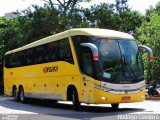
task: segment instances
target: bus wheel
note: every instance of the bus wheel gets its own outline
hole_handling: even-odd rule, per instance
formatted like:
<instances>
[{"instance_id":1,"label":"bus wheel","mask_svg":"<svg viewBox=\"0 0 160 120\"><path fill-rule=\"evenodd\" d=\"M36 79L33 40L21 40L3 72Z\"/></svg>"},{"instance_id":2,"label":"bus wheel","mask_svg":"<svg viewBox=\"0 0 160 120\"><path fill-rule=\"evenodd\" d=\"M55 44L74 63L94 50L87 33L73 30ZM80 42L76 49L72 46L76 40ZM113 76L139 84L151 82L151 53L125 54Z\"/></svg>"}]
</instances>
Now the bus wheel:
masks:
<instances>
[{"instance_id":1,"label":"bus wheel","mask_svg":"<svg viewBox=\"0 0 160 120\"><path fill-rule=\"evenodd\" d=\"M13 92L14 101L18 102L19 100L19 94L16 87L15 89L14 87Z\"/></svg>"},{"instance_id":2,"label":"bus wheel","mask_svg":"<svg viewBox=\"0 0 160 120\"><path fill-rule=\"evenodd\" d=\"M114 108L114 110L117 109L118 109L119 105L120 104L111 104L113 110Z\"/></svg>"},{"instance_id":3,"label":"bus wheel","mask_svg":"<svg viewBox=\"0 0 160 120\"><path fill-rule=\"evenodd\" d=\"M77 111L77 109L78 111L80 107L80 103L78 99L78 95L76 89L73 89L72 94L72 98L73 106L73 110Z\"/></svg>"},{"instance_id":4,"label":"bus wheel","mask_svg":"<svg viewBox=\"0 0 160 120\"><path fill-rule=\"evenodd\" d=\"M24 89L22 88L20 88L19 94L20 102L25 103L26 101L26 99L24 95Z\"/></svg>"}]
</instances>

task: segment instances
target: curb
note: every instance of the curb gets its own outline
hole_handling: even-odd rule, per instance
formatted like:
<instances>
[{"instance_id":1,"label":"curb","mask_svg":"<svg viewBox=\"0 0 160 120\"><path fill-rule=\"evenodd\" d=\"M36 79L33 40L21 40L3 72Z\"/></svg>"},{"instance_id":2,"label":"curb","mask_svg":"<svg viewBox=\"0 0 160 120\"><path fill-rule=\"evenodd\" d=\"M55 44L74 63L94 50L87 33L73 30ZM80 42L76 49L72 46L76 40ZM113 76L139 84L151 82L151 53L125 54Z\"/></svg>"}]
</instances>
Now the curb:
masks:
<instances>
[{"instance_id":1,"label":"curb","mask_svg":"<svg viewBox=\"0 0 160 120\"><path fill-rule=\"evenodd\" d=\"M160 97L146 97L145 100L160 100Z\"/></svg>"}]
</instances>

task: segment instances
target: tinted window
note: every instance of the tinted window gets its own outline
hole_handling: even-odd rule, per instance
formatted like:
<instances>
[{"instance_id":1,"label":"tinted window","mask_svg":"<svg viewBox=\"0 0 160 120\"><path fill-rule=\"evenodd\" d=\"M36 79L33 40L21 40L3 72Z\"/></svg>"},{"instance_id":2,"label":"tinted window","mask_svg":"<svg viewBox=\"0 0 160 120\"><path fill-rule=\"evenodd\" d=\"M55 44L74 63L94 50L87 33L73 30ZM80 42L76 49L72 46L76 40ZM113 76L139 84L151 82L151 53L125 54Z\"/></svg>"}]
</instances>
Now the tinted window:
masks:
<instances>
[{"instance_id":1,"label":"tinted window","mask_svg":"<svg viewBox=\"0 0 160 120\"><path fill-rule=\"evenodd\" d=\"M5 58L5 65L8 69L10 67L9 64L9 59L10 55L6 55Z\"/></svg>"},{"instance_id":2,"label":"tinted window","mask_svg":"<svg viewBox=\"0 0 160 120\"><path fill-rule=\"evenodd\" d=\"M69 42L69 40L67 39L63 40L62 40L60 44L60 59L63 61L70 62L68 63L73 63L73 59L71 50Z\"/></svg>"},{"instance_id":3,"label":"tinted window","mask_svg":"<svg viewBox=\"0 0 160 120\"><path fill-rule=\"evenodd\" d=\"M35 64L43 63L46 62L46 52L45 45L41 46L39 46L35 48L35 51L36 59L34 60ZM32 57L32 59L33 59L33 58Z\"/></svg>"},{"instance_id":4,"label":"tinted window","mask_svg":"<svg viewBox=\"0 0 160 120\"><path fill-rule=\"evenodd\" d=\"M7 55L5 57L5 66L8 68L18 67L28 65L30 65L44 63L58 61L65 61L74 64L72 54L69 42L69 41L66 37L66 39L56 41L46 44L32 48L18 52L13 54Z\"/></svg>"},{"instance_id":5,"label":"tinted window","mask_svg":"<svg viewBox=\"0 0 160 120\"><path fill-rule=\"evenodd\" d=\"M34 63L34 59L36 59L34 55L33 49L34 50L33 48L26 50L26 65L32 65Z\"/></svg>"},{"instance_id":6,"label":"tinted window","mask_svg":"<svg viewBox=\"0 0 160 120\"><path fill-rule=\"evenodd\" d=\"M16 65L15 58L15 54L11 54L13 55L10 55L9 60L9 65L10 67L14 67Z\"/></svg>"},{"instance_id":7,"label":"tinted window","mask_svg":"<svg viewBox=\"0 0 160 120\"><path fill-rule=\"evenodd\" d=\"M81 67L83 68L80 68L84 71L83 72L90 76L94 76L93 69L93 65L92 56L93 56L91 51L90 48L84 47L82 47L82 49L80 53L81 58L82 56Z\"/></svg>"},{"instance_id":8,"label":"tinted window","mask_svg":"<svg viewBox=\"0 0 160 120\"><path fill-rule=\"evenodd\" d=\"M60 41L57 41L47 44L47 49L48 47L47 52L47 61L49 62L56 61L60 60Z\"/></svg>"},{"instance_id":9,"label":"tinted window","mask_svg":"<svg viewBox=\"0 0 160 120\"><path fill-rule=\"evenodd\" d=\"M92 57L93 56L91 51L90 48L84 47L83 48L80 44L84 42L85 43L89 41L87 40L88 38L84 36L75 36L71 38L73 39L73 41L77 56L79 65L81 71L86 74L93 77L94 79L95 77L94 71L95 72L93 69L94 69Z\"/></svg>"},{"instance_id":10,"label":"tinted window","mask_svg":"<svg viewBox=\"0 0 160 120\"><path fill-rule=\"evenodd\" d=\"M25 65L26 61L25 62L25 57L24 50L23 52L19 52L15 54L16 58L16 65L15 66L17 67Z\"/></svg>"}]
</instances>

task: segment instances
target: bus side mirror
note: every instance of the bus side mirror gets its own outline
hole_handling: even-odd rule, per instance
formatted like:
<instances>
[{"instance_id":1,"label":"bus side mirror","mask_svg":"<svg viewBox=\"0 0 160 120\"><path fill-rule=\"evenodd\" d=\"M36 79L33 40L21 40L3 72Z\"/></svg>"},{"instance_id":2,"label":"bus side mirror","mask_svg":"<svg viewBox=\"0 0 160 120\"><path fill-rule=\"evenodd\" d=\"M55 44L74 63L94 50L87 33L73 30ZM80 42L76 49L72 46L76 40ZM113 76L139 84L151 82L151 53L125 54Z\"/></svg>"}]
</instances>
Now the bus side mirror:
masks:
<instances>
[{"instance_id":1,"label":"bus side mirror","mask_svg":"<svg viewBox=\"0 0 160 120\"><path fill-rule=\"evenodd\" d=\"M149 61L153 61L154 60L153 53L152 49L144 45L138 45L138 46L140 50L144 50L147 51L148 55L148 59Z\"/></svg>"},{"instance_id":2,"label":"bus side mirror","mask_svg":"<svg viewBox=\"0 0 160 120\"><path fill-rule=\"evenodd\" d=\"M99 55L97 46L91 43L83 43L79 44L82 46L89 47L91 50L93 55L93 59L94 61L98 61L99 59Z\"/></svg>"}]
</instances>

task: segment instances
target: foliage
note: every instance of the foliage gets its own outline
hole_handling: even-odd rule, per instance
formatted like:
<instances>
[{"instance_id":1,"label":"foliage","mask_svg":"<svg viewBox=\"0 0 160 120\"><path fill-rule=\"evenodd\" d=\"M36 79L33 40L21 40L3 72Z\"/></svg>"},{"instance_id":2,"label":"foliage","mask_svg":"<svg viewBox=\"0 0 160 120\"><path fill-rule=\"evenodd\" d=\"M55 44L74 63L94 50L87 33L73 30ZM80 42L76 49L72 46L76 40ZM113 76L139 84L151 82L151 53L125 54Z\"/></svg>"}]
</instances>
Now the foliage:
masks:
<instances>
[{"instance_id":1,"label":"foliage","mask_svg":"<svg viewBox=\"0 0 160 120\"><path fill-rule=\"evenodd\" d=\"M50 5L50 6L52 9L55 8L54 5L58 5L59 9L62 13L63 15L67 15L68 12L72 13L78 4L82 2L89 2L92 0L62 0L64 1L60 0L56 0L56 1L58 4L55 3L51 0L43 0L46 4Z\"/></svg>"},{"instance_id":2,"label":"foliage","mask_svg":"<svg viewBox=\"0 0 160 120\"><path fill-rule=\"evenodd\" d=\"M159 65L160 59L160 27L160 16L159 18L160 12L160 4L159 2L154 10L152 7L151 11L148 10L147 12L145 21L143 22L139 28L137 28L136 34L137 34L139 41L143 44L145 44L153 49L155 60L151 63L147 62L146 57L144 57L145 63L145 65L146 71L145 71L148 81L155 81L156 84L160 79L160 63Z\"/></svg>"},{"instance_id":3,"label":"foliage","mask_svg":"<svg viewBox=\"0 0 160 120\"><path fill-rule=\"evenodd\" d=\"M93 27L97 27L111 29L127 32L131 32L130 31L134 32L136 28L136 27L140 26L140 25L142 21L142 16L136 11L131 11L126 2L123 2L123 0L116 0L116 3L114 4L100 3L102 4L91 6L91 8L88 8L84 10L84 13L87 20L91 22L91 26Z\"/></svg>"}]
</instances>

